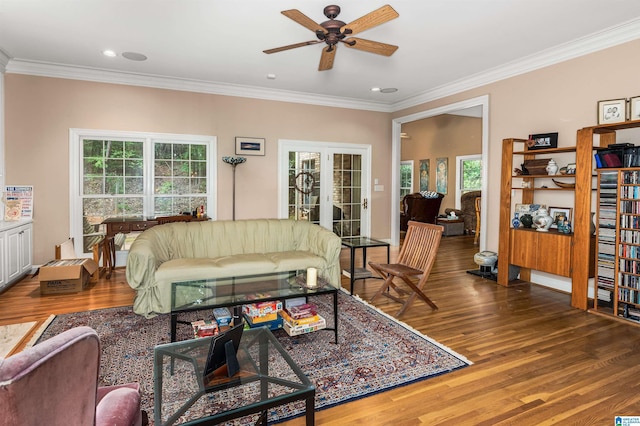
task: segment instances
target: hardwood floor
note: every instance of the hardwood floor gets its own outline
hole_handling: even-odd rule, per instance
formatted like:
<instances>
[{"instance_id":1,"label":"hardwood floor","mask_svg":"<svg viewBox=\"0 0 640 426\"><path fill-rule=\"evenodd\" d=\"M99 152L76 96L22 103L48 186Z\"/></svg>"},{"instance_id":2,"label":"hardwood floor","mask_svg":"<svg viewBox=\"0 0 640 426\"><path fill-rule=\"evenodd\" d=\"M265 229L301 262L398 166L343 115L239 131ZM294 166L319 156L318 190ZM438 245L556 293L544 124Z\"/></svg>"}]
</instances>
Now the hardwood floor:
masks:
<instances>
[{"instance_id":1,"label":"hardwood floor","mask_svg":"<svg viewBox=\"0 0 640 426\"><path fill-rule=\"evenodd\" d=\"M477 250L472 237L445 237L425 292L440 308L434 312L420 300L401 318L416 329L473 361L474 365L461 370L328 409L316 412L316 425L427 425L446 424L465 425L612 424L617 415L640 416L640 379L640 327L570 308L568 295L526 283L507 288L465 272L478 267L473 262L473 255ZM0 325L42 319L54 314L132 304L133 292L125 282L124 269L118 269L110 280L101 279L92 289L73 295L40 297L37 279L27 278L0 295ZM357 281L355 292L365 299L371 297L381 282L377 280ZM390 315L400 306L384 297L375 304ZM368 250L369 260L384 261L387 253L383 248ZM302 418L283 423L289 426L305 424ZM348 266L348 251L343 249L341 263ZM399 251L392 247L392 262ZM348 280L343 277L343 286L348 287Z\"/></svg>"}]
</instances>

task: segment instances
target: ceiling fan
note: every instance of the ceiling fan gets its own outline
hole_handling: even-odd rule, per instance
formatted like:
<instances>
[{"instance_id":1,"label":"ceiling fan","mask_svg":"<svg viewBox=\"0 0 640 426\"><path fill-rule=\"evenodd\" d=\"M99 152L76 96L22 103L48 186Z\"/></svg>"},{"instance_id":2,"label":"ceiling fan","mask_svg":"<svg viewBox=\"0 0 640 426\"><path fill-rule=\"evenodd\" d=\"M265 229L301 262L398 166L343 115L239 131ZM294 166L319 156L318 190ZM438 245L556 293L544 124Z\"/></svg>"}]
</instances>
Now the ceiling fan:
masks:
<instances>
[{"instance_id":1,"label":"ceiling fan","mask_svg":"<svg viewBox=\"0 0 640 426\"><path fill-rule=\"evenodd\" d=\"M281 11L284 15L312 31L316 34L317 40L303 42L266 50L263 52L269 54L323 42L328 46L322 52L318 71L328 70L332 68L338 43L343 42L346 46L368 52L386 56L390 56L397 50L398 46L354 37L351 36L396 18L400 15L389 5L385 5L347 24L342 21L335 19L340 13L341 9L336 5L330 5L324 8L324 14L329 20L319 24L314 21L296 9Z\"/></svg>"}]
</instances>

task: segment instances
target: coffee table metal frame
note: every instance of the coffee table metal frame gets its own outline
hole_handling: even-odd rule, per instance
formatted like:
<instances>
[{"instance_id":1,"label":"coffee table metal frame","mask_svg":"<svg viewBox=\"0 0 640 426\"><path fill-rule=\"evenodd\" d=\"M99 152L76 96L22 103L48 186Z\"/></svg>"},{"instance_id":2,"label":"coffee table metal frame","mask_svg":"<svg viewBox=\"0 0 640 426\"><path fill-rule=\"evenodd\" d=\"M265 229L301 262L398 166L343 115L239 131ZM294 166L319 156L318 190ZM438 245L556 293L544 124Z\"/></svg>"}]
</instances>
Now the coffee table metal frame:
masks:
<instances>
[{"instance_id":1,"label":"coffee table metal frame","mask_svg":"<svg viewBox=\"0 0 640 426\"><path fill-rule=\"evenodd\" d=\"M267 425L267 409L300 400L305 400L307 426L313 425L315 420L315 387L273 335L265 326L253 329L244 330L238 357L242 358L241 369L249 374L237 374L231 378L216 379L216 385L206 386L202 376L204 361L211 341L211 337L158 345L154 349L154 420L156 425L161 426L173 425L194 403L207 394L244 385L253 382L260 382L260 400L244 406L217 413L190 421L185 425L214 425L256 413L261 413L259 424ZM180 359L192 364L198 383L198 388L180 408L162 423L162 403L163 377L173 373L173 366L176 359ZM295 381L269 375L269 365L275 361L274 354L282 358L299 380ZM286 390L276 395L269 396L269 384L275 384ZM258 344L257 359L252 358L249 349ZM170 369L164 368L166 357L171 365Z\"/></svg>"},{"instance_id":2,"label":"coffee table metal frame","mask_svg":"<svg viewBox=\"0 0 640 426\"><path fill-rule=\"evenodd\" d=\"M178 314L222 307L234 307L246 304L278 300L285 300L294 298L316 296L330 293L333 297L333 311L334 317L333 328L327 328L317 331L334 331L336 344L338 340L338 306L337 297L338 289L327 282L322 278L318 276L318 288L308 288L295 284L306 271L288 271L238 277L219 278L204 280L181 281L172 283L171 310L170 316L171 326L171 343L176 341L177 323L190 324L190 322L178 320Z\"/></svg>"},{"instance_id":3,"label":"coffee table metal frame","mask_svg":"<svg viewBox=\"0 0 640 426\"><path fill-rule=\"evenodd\" d=\"M348 271L350 276L350 294L353 295L354 283L356 280L373 278L376 279L382 279L374 275L366 266L367 248L376 247L386 247L387 253L387 263L390 263L390 244L386 242L362 236L357 236L355 237L345 237L341 238L342 245L348 247L350 250L350 270ZM355 268L355 257L357 249L362 249L362 268Z\"/></svg>"}]
</instances>

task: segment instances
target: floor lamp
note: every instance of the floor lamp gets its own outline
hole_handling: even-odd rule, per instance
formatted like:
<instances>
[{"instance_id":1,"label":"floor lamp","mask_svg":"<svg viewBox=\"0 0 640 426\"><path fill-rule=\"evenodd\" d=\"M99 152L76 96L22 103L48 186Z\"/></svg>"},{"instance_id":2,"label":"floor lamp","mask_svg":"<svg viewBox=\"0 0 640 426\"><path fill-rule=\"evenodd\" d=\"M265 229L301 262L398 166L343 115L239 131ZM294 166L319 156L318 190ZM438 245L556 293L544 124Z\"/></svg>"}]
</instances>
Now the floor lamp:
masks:
<instances>
[{"instance_id":1,"label":"floor lamp","mask_svg":"<svg viewBox=\"0 0 640 426\"><path fill-rule=\"evenodd\" d=\"M235 178L236 166L245 162L247 158L243 157L232 157L226 156L222 158L223 162L231 165L233 169L232 186L232 219L235 220Z\"/></svg>"}]
</instances>

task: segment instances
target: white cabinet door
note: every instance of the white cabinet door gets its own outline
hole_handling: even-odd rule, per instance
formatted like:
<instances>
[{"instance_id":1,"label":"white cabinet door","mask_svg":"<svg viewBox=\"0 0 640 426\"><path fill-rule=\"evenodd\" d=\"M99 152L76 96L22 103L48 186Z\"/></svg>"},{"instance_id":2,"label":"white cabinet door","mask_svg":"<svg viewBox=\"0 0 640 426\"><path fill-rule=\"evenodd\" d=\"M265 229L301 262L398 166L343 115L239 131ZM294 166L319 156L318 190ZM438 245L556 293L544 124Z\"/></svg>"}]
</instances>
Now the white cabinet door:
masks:
<instances>
[{"instance_id":1,"label":"white cabinet door","mask_svg":"<svg viewBox=\"0 0 640 426\"><path fill-rule=\"evenodd\" d=\"M7 282L10 282L30 272L32 267L32 224L26 224L6 231L6 274Z\"/></svg>"},{"instance_id":2,"label":"white cabinet door","mask_svg":"<svg viewBox=\"0 0 640 426\"><path fill-rule=\"evenodd\" d=\"M12 281L20 276L22 272L20 259L21 255L20 247L21 231L21 227L17 227L6 231L6 246L7 254L6 259L7 261L6 266L7 280L8 282Z\"/></svg>"},{"instance_id":3,"label":"white cabinet door","mask_svg":"<svg viewBox=\"0 0 640 426\"><path fill-rule=\"evenodd\" d=\"M32 224L22 225L19 235L19 248L20 252L19 263L21 274L27 274L31 272L32 266Z\"/></svg>"},{"instance_id":4,"label":"white cabinet door","mask_svg":"<svg viewBox=\"0 0 640 426\"><path fill-rule=\"evenodd\" d=\"M6 232L2 231L0 234L0 291L7 287L9 282L8 280L8 276L5 259L6 259L6 251L5 247L6 241Z\"/></svg>"}]
</instances>

